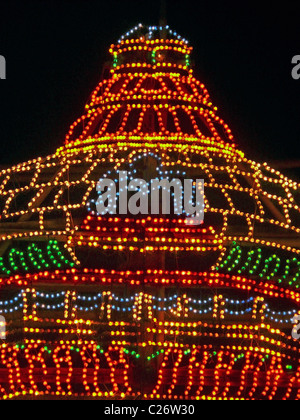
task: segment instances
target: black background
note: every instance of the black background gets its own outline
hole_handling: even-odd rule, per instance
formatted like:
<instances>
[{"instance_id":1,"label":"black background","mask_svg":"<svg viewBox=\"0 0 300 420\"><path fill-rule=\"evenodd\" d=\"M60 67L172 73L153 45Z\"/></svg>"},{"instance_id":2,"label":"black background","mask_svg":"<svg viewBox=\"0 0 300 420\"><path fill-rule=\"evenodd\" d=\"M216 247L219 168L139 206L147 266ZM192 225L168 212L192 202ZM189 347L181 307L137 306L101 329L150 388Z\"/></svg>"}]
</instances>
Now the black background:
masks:
<instances>
[{"instance_id":1,"label":"black background","mask_svg":"<svg viewBox=\"0 0 300 420\"><path fill-rule=\"evenodd\" d=\"M7 80L0 80L0 129L1 147L0 164L10 164L53 153L64 141L65 135L73 121L81 116L90 94L100 80L104 62L109 59L108 49L120 36L139 23L154 25L159 24L160 12L160 1L134 0L84 1L28 0L19 1L9 0L0 4L0 54L5 56L7 63ZM296 81L291 76L293 56L300 54L300 2L287 1L283 3L246 1L235 2L217 1L167 0L167 23L194 46L195 75L206 85L213 102L219 109L219 114L231 128L240 148L246 152L248 157L259 161L290 160L300 160L300 80ZM293 177L300 177L300 171L292 170Z\"/></svg>"}]
</instances>

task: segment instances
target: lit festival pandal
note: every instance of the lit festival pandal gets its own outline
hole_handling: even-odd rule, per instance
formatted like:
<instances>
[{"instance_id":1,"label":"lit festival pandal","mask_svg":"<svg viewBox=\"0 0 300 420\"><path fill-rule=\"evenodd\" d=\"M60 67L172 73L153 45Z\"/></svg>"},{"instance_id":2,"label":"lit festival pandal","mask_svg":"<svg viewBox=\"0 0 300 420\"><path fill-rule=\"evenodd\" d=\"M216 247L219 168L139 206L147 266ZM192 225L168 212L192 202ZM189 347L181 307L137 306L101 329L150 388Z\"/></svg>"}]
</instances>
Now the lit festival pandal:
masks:
<instances>
[{"instance_id":1,"label":"lit festival pandal","mask_svg":"<svg viewBox=\"0 0 300 420\"><path fill-rule=\"evenodd\" d=\"M293 339L294 317L299 313L300 293L300 198L299 185L268 165L249 160L237 146L230 128L219 116L204 85L193 76L190 60L192 49L188 42L168 27L147 27L140 24L109 48L112 58L110 77L99 84L92 94L83 115L72 124L63 146L50 156L37 158L0 172L1 237L0 254L0 314L6 318L6 339L0 342L0 399L51 397L67 398L191 400L214 399L298 399L300 395L299 341ZM205 179L205 224L195 226L186 224L183 216L161 214L145 216L97 214L96 207L98 179L105 177L116 178L120 169L142 179Z\"/></svg>"}]
</instances>

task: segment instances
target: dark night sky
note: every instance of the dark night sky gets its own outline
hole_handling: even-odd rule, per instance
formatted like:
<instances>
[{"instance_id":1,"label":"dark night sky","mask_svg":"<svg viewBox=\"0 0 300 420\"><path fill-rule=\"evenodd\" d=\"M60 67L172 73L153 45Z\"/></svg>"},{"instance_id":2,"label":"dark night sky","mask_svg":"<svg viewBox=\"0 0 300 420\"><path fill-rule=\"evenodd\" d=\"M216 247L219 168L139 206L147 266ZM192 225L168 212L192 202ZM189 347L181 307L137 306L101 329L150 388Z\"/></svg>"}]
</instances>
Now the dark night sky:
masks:
<instances>
[{"instance_id":1,"label":"dark night sky","mask_svg":"<svg viewBox=\"0 0 300 420\"><path fill-rule=\"evenodd\" d=\"M7 80L0 80L0 131L2 146L0 164L16 163L35 157L52 153L63 143L65 134L72 122L80 116L91 92L100 80L104 62L109 58L108 46L139 22L147 24L158 24L159 19L160 1L139 0L55 1L9 0L0 4L0 54L7 58ZM168 0L167 20L170 27L189 40L194 47L195 74L206 86L221 116L230 126L240 147L252 158L262 161L300 159L300 80L296 81L291 78L292 56L300 54L299 2L286 1L280 4L264 1L264 6L254 1L216 1Z\"/></svg>"}]
</instances>

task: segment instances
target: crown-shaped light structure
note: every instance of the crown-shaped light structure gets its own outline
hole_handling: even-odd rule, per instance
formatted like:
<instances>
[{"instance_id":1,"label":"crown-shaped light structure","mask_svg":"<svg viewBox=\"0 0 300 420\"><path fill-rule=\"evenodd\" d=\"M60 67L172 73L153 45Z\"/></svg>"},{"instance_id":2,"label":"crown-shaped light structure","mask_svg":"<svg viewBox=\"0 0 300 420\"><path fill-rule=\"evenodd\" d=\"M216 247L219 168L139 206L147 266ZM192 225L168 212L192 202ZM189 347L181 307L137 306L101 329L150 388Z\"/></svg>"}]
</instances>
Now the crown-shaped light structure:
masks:
<instances>
[{"instance_id":1,"label":"crown-shaped light structure","mask_svg":"<svg viewBox=\"0 0 300 420\"><path fill-rule=\"evenodd\" d=\"M0 314L6 318L6 339L0 346L0 394L3 399L59 396L63 398L200 399L300 399L299 343L295 338L300 300L300 185L265 163L261 164L248 159L238 147L231 130L212 101L203 83L195 78L191 64L192 47L186 40L166 26L146 26L139 24L110 47L111 61L110 73L93 91L82 115L71 126L64 143L53 155L37 158L3 170L0 174L0 273ZM172 215L126 216L98 214L95 204L98 196L96 186L100 178L116 179L119 171L126 171L130 177L153 178L205 179L205 216L203 226L188 226L183 217Z\"/></svg>"}]
</instances>

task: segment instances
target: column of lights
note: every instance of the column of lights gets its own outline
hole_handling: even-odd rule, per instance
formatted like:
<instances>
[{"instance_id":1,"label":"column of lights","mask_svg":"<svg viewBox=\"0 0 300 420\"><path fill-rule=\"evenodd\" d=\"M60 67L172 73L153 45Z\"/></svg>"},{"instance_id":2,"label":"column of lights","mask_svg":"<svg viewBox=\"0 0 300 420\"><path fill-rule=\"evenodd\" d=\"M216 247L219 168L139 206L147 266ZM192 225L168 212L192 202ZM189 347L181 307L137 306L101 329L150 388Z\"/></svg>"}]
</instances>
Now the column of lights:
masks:
<instances>
[{"instance_id":1,"label":"column of lights","mask_svg":"<svg viewBox=\"0 0 300 420\"><path fill-rule=\"evenodd\" d=\"M178 358L174 364L174 367L172 377L172 381L169 387L167 392L168 392L170 399L173 392L177 384L178 368L178 367L182 361L183 357L183 353L182 351L178 353ZM163 364L162 365L163 367Z\"/></svg>"},{"instance_id":2,"label":"column of lights","mask_svg":"<svg viewBox=\"0 0 300 420\"><path fill-rule=\"evenodd\" d=\"M107 292L104 291L100 310L102 315L103 314L104 314L106 308L106 312L107 320L109 320L111 319L112 309L112 301L113 299L111 291L107 291ZM106 295L108 300L106 304Z\"/></svg>"},{"instance_id":3,"label":"column of lights","mask_svg":"<svg viewBox=\"0 0 300 420\"><path fill-rule=\"evenodd\" d=\"M257 356L259 361L257 362L256 363L256 367L254 371L253 380L253 386L250 391L249 394L249 395L251 399L254 395L258 387L259 383L259 375L263 366L264 366L265 360L265 359L264 355L260 354Z\"/></svg>"},{"instance_id":4,"label":"column of lights","mask_svg":"<svg viewBox=\"0 0 300 420\"><path fill-rule=\"evenodd\" d=\"M31 294L31 298L32 302L31 307L31 313L30 317L33 317L31 318L36 319L37 317L37 307L36 302L37 296L36 289L34 288L30 289L27 289L26 292L27 294Z\"/></svg>"},{"instance_id":5,"label":"column of lights","mask_svg":"<svg viewBox=\"0 0 300 420\"><path fill-rule=\"evenodd\" d=\"M247 351L245 355L245 364L242 370L241 371L241 383L239 388L237 392L237 397L240 398L244 395L245 391L246 379L248 371L249 372L251 364L250 359L251 361L251 352Z\"/></svg>"},{"instance_id":6,"label":"column of lights","mask_svg":"<svg viewBox=\"0 0 300 420\"><path fill-rule=\"evenodd\" d=\"M225 317L225 310L224 305L225 307L226 302L223 296L222 295L214 296L214 302L213 317L214 319L218 319L223 320Z\"/></svg>"},{"instance_id":7,"label":"column of lights","mask_svg":"<svg viewBox=\"0 0 300 420\"><path fill-rule=\"evenodd\" d=\"M263 355L261 353L259 356L259 361L256 365L256 366L253 377L253 387L252 387L250 392L249 393L250 398L252 398L254 395L258 386L259 374L261 370L264 365L265 360Z\"/></svg>"},{"instance_id":8,"label":"column of lights","mask_svg":"<svg viewBox=\"0 0 300 420\"><path fill-rule=\"evenodd\" d=\"M45 389L46 393L50 393L51 391L51 387L48 383L47 380L48 372L47 367L45 361L44 363L43 353L47 351L45 348L40 348L38 354L34 354L30 352L29 348L24 349L25 355L29 365L28 371L29 373L28 375L30 383L30 388L31 388L29 392L31 394L39 395L39 391L38 386L35 382L34 377L35 362L37 362L37 364L41 365L43 373L43 386ZM38 349L39 345L38 343L34 343L36 344L32 347Z\"/></svg>"},{"instance_id":9,"label":"column of lights","mask_svg":"<svg viewBox=\"0 0 300 420\"><path fill-rule=\"evenodd\" d=\"M153 319L153 311L154 307L153 302L153 297L152 295L147 293L147 294L144 295L144 301L147 312L147 315L149 319Z\"/></svg>"},{"instance_id":10,"label":"column of lights","mask_svg":"<svg viewBox=\"0 0 300 420\"><path fill-rule=\"evenodd\" d=\"M28 312L28 294L31 294L31 290L29 289L25 290L24 290L20 293L22 293L23 305L22 304L23 310L23 319L26 320L27 320Z\"/></svg>"},{"instance_id":11,"label":"column of lights","mask_svg":"<svg viewBox=\"0 0 300 420\"><path fill-rule=\"evenodd\" d=\"M135 297L133 307L133 318L135 321L139 321L142 319L141 314L142 316L143 300L143 294L141 291L140 293L135 295Z\"/></svg>"},{"instance_id":12,"label":"column of lights","mask_svg":"<svg viewBox=\"0 0 300 420\"><path fill-rule=\"evenodd\" d=\"M76 292L74 291L68 291L65 293L64 306L64 318L67 319L75 319L76 317L76 309L75 305L76 299ZM70 310L71 308L71 312Z\"/></svg>"},{"instance_id":13,"label":"column of lights","mask_svg":"<svg viewBox=\"0 0 300 420\"><path fill-rule=\"evenodd\" d=\"M285 396L284 400L288 400L291 396L292 390L293 392L293 385L294 387L295 383L298 383L300 378L300 371L297 371L294 376L290 379ZM300 394L298 390L296 397L297 401L299 399L300 395Z\"/></svg>"},{"instance_id":14,"label":"column of lights","mask_svg":"<svg viewBox=\"0 0 300 420\"><path fill-rule=\"evenodd\" d=\"M192 365L193 367L196 363L196 359L197 349L192 350L194 351L190 351L191 355L191 357L188 370L188 382L185 390L184 393L185 398L188 399L189 394L192 388L194 382L193 379L193 370Z\"/></svg>"},{"instance_id":15,"label":"column of lights","mask_svg":"<svg viewBox=\"0 0 300 420\"><path fill-rule=\"evenodd\" d=\"M92 353L92 357L88 351L88 359L86 356L87 351L82 351L80 352L82 359L84 363L83 379L83 383L86 392L91 394L90 387L88 384L87 379L88 365L92 364L93 365L94 363L95 368L93 378L93 382L94 390L95 390L92 395L94 396L98 395L99 396L104 396L104 395L101 391L98 384L98 375L100 368L100 360L97 356L97 350L99 350L99 348L96 344L92 343L86 347L93 352ZM105 352L102 350L99 351L102 355Z\"/></svg>"},{"instance_id":16,"label":"column of lights","mask_svg":"<svg viewBox=\"0 0 300 420\"><path fill-rule=\"evenodd\" d=\"M252 318L255 320L259 321L260 323L264 322L265 318L265 315L266 305L264 301L264 298L260 297L256 297L254 300L254 304Z\"/></svg>"},{"instance_id":17,"label":"column of lights","mask_svg":"<svg viewBox=\"0 0 300 420\"><path fill-rule=\"evenodd\" d=\"M56 366L56 379L57 391L58 395L72 395L72 387L71 382L73 371L73 367L70 350L67 345L64 344L59 347L56 348L53 352L53 361L55 362ZM68 366L68 373L66 381L67 389L67 394L63 389L61 385L61 364L67 364ZM62 352L64 352L66 356L60 357L57 355Z\"/></svg>"},{"instance_id":18,"label":"column of lights","mask_svg":"<svg viewBox=\"0 0 300 420\"><path fill-rule=\"evenodd\" d=\"M267 372L266 378L267 382L267 384L263 391L262 392L262 396L265 397L266 397L271 388L272 380L271 378L274 376L274 373L277 373L277 369L275 368L277 360L275 359L277 358L272 358L271 361L270 365L270 369ZM283 371L282 367L280 367L281 369L281 371ZM271 394L272 397L273 393L273 391Z\"/></svg>"},{"instance_id":19,"label":"column of lights","mask_svg":"<svg viewBox=\"0 0 300 420\"><path fill-rule=\"evenodd\" d=\"M229 376L232 370L235 363L235 356L236 355L228 353L224 355L229 356L230 363L224 363L224 356L223 352L219 352L218 357L218 363L216 367L217 371L215 377L215 386L211 394L214 399L220 392L220 370L223 369L225 370L225 378L227 379ZM221 398L226 398L228 391L230 388L230 382L227 382L224 390L222 394L221 393Z\"/></svg>"}]
</instances>

